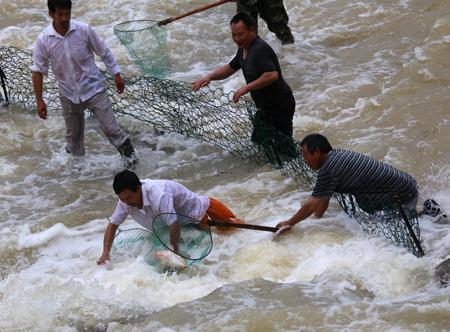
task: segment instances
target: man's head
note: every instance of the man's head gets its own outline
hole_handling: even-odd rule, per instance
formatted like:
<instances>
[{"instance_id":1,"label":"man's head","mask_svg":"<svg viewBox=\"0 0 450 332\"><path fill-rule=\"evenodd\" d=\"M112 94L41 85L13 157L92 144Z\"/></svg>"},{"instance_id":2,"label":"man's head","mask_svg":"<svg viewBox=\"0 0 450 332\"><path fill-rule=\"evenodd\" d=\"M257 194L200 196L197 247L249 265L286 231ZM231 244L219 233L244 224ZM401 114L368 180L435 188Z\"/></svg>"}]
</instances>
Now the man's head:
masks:
<instances>
[{"instance_id":1,"label":"man's head","mask_svg":"<svg viewBox=\"0 0 450 332\"><path fill-rule=\"evenodd\" d=\"M121 201L130 206L142 208L143 204L141 186L142 184L137 175L133 172L128 170L124 170L114 176L113 187L114 191Z\"/></svg>"},{"instance_id":2,"label":"man's head","mask_svg":"<svg viewBox=\"0 0 450 332\"><path fill-rule=\"evenodd\" d=\"M325 136L316 133L308 135L301 141L300 145L302 150L302 154L305 161L313 170L317 170L321 168L326 159L327 155L332 149L332 147Z\"/></svg>"},{"instance_id":3,"label":"man's head","mask_svg":"<svg viewBox=\"0 0 450 332\"><path fill-rule=\"evenodd\" d=\"M50 16L53 20L53 24L55 28L58 32L62 31L66 33L69 28L71 15L71 10L72 4L71 0L48 0L48 7Z\"/></svg>"},{"instance_id":4,"label":"man's head","mask_svg":"<svg viewBox=\"0 0 450 332\"><path fill-rule=\"evenodd\" d=\"M248 15L244 13L238 13L231 19L230 24L232 35L233 41L237 44L239 48L248 48L256 37L257 36L256 27L255 21Z\"/></svg>"}]
</instances>

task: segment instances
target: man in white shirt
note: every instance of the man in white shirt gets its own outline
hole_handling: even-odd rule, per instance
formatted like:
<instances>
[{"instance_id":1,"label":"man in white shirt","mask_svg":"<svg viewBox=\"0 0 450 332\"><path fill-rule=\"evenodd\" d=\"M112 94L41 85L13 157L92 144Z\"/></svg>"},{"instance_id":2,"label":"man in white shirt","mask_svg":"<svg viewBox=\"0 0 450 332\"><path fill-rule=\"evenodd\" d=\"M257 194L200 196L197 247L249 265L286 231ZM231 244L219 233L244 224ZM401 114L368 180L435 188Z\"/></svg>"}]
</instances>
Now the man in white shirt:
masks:
<instances>
[{"instance_id":1,"label":"man in white shirt","mask_svg":"<svg viewBox=\"0 0 450 332\"><path fill-rule=\"evenodd\" d=\"M36 97L37 111L39 118L47 119L47 107L43 97L43 75L47 75L50 63L53 73L58 81L61 104L66 125L67 152L77 156L85 155L84 142L84 111L88 108L93 112L107 138L119 151L124 158L126 167L133 167L138 163L130 139L116 121L106 89L105 79L95 64L94 53L100 56L110 74L114 77L117 91L120 95L124 90L124 82L120 74L120 69L113 55L104 42L89 25L75 20L71 20L71 0L48 0L49 14L53 22L40 34L37 40L33 57L32 74L32 79Z\"/></svg>"},{"instance_id":2,"label":"man in white shirt","mask_svg":"<svg viewBox=\"0 0 450 332\"><path fill-rule=\"evenodd\" d=\"M129 215L138 223L149 230L152 230L153 219L158 215L164 213L168 213L179 214L200 221L200 226L207 223L208 219L228 222L243 223L243 221L236 218L233 212L221 202L213 198L209 198L205 196L196 194L177 182L169 180L140 180L134 172L128 170L124 170L116 175L113 182L113 188L119 199L115 210L111 217L104 235L103 250L101 257L97 260L97 264L103 264L110 259L110 251L117 228L122 224ZM178 231L174 227L180 224L176 222L176 216L174 215L172 220L165 220L171 227L171 243L174 247L174 251L177 252L177 244L176 239L172 237L173 232Z\"/></svg>"}]
</instances>

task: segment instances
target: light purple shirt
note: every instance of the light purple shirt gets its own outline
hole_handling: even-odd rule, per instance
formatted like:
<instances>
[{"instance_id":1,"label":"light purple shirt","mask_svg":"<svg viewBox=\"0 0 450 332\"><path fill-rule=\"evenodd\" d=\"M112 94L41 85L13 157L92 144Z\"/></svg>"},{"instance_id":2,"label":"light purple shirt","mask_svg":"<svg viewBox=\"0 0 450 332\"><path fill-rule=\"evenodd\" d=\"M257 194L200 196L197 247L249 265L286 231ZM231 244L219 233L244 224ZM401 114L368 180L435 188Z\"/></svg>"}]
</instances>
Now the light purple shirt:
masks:
<instances>
[{"instance_id":1,"label":"light purple shirt","mask_svg":"<svg viewBox=\"0 0 450 332\"><path fill-rule=\"evenodd\" d=\"M85 101L97 94L105 90L105 79L96 65L94 58L94 53L100 57L111 75L119 73L120 69L113 55L104 42L92 28L90 25L75 20L71 20L69 29L65 36L61 36L54 28L51 23L40 35L37 40L33 57L32 71L47 75L50 63L53 72L59 83L59 90L60 94L77 104Z\"/></svg>"},{"instance_id":2,"label":"light purple shirt","mask_svg":"<svg viewBox=\"0 0 450 332\"><path fill-rule=\"evenodd\" d=\"M205 196L194 193L182 185L174 181L168 180L147 180L141 180L142 186L141 186L143 201L143 208L132 207L119 200L115 210L110 219L110 223L117 225L122 224L129 214L137 223L152 231L153 218L162 213L175 213L183 215L199 221L204 217L210 204L209 198ZM171 218L165 218L166 223L169 225L176 221L176 215Z\"/></svg>"}]
</instances>

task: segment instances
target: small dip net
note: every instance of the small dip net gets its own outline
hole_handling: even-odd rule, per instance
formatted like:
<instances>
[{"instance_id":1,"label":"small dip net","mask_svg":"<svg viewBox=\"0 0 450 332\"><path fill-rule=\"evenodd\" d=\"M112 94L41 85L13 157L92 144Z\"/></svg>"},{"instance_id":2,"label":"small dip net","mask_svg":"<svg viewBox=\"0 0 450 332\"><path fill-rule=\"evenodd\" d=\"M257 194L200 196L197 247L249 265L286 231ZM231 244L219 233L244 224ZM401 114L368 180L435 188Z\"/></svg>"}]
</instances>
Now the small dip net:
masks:
<instances>
[{"instance_id":1,"label":"small dip net","mask_svg":"<svg viewBox=\"0 0 450 332\"><path fill-rule=\"evenodd\" d=\"M201 259L191 259L175 255L171 250L164 245L155 234L146 229L142 228L121 229L119 228L116 233L112 248L113 255L117 256L133 257L142 256L147 263L155 268L158 272L171 273L182 270L190 266ZM198 247L202 245L201 241L197 242L193 239L188 238L189 246L185 246L183 250L189 250L189 252L195 252ZM162 237L169 237L169 234L165 235L164 233L170 229L161 229L158 234ZM185 237L189 232L187 229ZM210 245L212 248L212 239ZM185 241L183 237L181 241ZM202 258L208 254L205 254Z\"/></svg>"},{"instance_id":2,"label":"small dip net","mask_svg":"<svg viewBox=\"0 0 450 332\"><path fill-rule=\"evenodd\" d=\"M210 227L209 226L199 227L199 222L189 217L183 215L172 213L161 213L153 219L153 232L159 241L166 248L177 253L180 256L186 259L193 260L199 260L204 258L211 252L213 244Z\"/></svg>"},{"instance_id":3,"label":"small dip net","mask_svg":"<svg viewBox=\"0 0 450 332\"><path fill-rule=\"evenodd\" d=\"M156 21L146 20L135 20L117 24L114 28L114 32L123 45L127 50L133 62L139 66L144 76L152 76L160 78L164 78L170 71L170 65L169 58L167 54L166 46L167 32L165 28L158 25Z\"/></svg>"},{"instance_id":4,"label":"small dip net","mask_svg":"<svg viewBox=\"0 0 450 332\"><path fill-rule=\"evenodd\" d=\"M253 160L258 163L269 163L280 170L284 175L292 178L305 189L310 189L314 186L316 175L305 163L300 152L299 143L263 122L257 116L255 104L248 98L236 104L231 101L232 94L227 94L220 90L204 89L199 93L195 93L187 83L144 76L127 78L125 92L121 95L115 94L114 79L103 73L107 79L107 88L113 104L113 108L117 115L129 117L145 123L158 132L174 132L206 142L219 147L239 157ZM364 202L364 206L360 206L353 195L335 194L334 196L347 214L358 222L363 229L374 235L386 237L396 244L404 247L417 256L422 255L419 223L415 211L407 211L407 223L394 202ZM0 65L6 76L7 88L11 102L18 103L28 108L35 109L35 100L30 74L31 53L12 47L0 47ZM44 97L50 110L60 109L58 88L53 76L50 72L44 84ZM258 144L252 137L252 132L256 133ZM419 241L414 241L415 236Z\"/></svg>"}]
</instances>

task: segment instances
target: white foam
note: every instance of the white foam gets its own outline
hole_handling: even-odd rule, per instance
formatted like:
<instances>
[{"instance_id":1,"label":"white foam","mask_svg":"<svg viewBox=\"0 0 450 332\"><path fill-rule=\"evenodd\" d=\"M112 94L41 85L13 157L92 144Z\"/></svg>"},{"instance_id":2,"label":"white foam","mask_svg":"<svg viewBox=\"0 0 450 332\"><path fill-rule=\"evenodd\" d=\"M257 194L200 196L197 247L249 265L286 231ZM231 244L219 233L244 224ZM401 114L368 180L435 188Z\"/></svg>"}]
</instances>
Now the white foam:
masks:
<instances>
[{"instance_id":1,"label":"white foam","mask_svg":"<svg viewBox=\"0 0 450 332\"><path fill-rule=\"evenodd\" d=\"M392 306L403 308L406 318L412 312L425 310L424 319L433 319L436 310L447 310L449 301L441 302L442 293L431 282L433 267L448 256L450 239L448 227L434 224L427 216L420 219L427 257L419 259L385 240L370 237L333 202L323 220L307 219L274 241L270 233L242 230L227 236L213 234L214 250L203 262L178 275L164 276L146 263L143 253L112 254L111 264L99 267L95 264L102 251L103 232L107 223L104 217L111 214L117 199L111 190L112 176L122 168L120 157L94 123L87 122L87 155L76 161L64 151L64 121L57 111L46 121L37 120L34 111L1 108L0 132L5 153L0 158L0 195L2 264L10 264L0 284L0 330L74 330L76 323L105 330L108 320L122 321L132 314L147 315L151 312L203 297L223 285L250 279L263 278L282 283L309 284L315 299L332 293L331 304L321 303L325 310L343 313L358 326L386 326ZM322 132L331 138L335 147L345 147L368 153L393 164L408 167L421 183L421 189L439 201L445 210L450 211L448 152L439 142L447 142L448 124L445 106L442 115L435 112L447 104L447 81L440 81L445 52L435 52L449 43L448 20L441 17L444 4L419 11L406 0L398 4L286 1L296 44L283 47L260 19L260 34L272 44L279 56L284 75L294 90L297 106L294 122L296 139L310 132ZM157 135L147 125L130 120L120 119L131 135L141 161L138 172L141 177L174 178L193 186L198 192L221 199L240 217L251 223L273 226L291 216L310 193L269 167L241 161L218 148L172 133ZM237 50L229 35L228 21L234 10L234 3L220 9L175 22L167 27L169 53L177 71L170 77L191 81L229 61ZM111 47L126 74L137 73L136 69L113 34L112 26L120 21L143 18L160 19L189 8L191 4L178 1L148 2L126 0L87 2L74 5L73 17L91 23ZM14 14L3 18L0 43L30 49L38 34L49 22L44 1L32 9L28 3L2 1L2 11ZM347 290L364 292L375 309L364 318L364 307L355 304L353 313L344 311L352 299ZM240 72L227 80L210 84L227 92L238 89L244 81ZM421 31L396 30L400 16L403 27L421 27ZM232 316L235 308L223 313L224 318ZM385 312L380 319L378 309Z\"/></svg>"}]
</instances>

